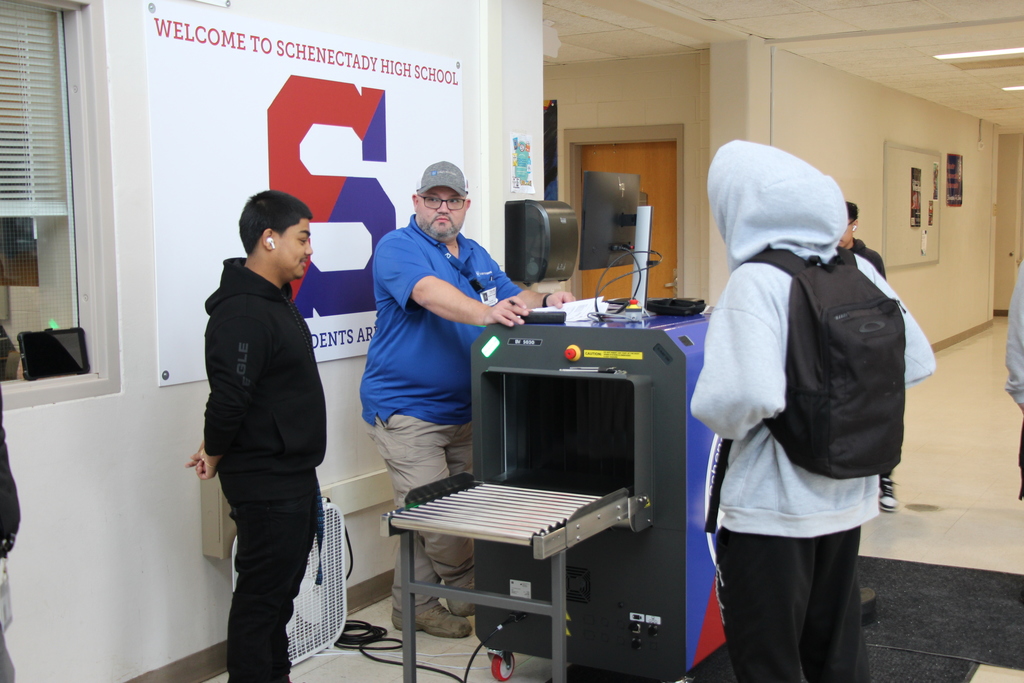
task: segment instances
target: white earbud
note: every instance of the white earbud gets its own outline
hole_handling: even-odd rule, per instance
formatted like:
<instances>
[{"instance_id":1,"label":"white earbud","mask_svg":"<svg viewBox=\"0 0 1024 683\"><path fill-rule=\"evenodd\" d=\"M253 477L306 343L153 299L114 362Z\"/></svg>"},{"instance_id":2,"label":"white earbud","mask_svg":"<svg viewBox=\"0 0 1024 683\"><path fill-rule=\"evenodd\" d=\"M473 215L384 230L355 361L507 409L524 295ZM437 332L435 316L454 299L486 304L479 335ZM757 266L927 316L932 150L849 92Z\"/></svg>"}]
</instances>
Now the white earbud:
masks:
<instances>
[{"instance_id":1,"label":"white earbud","mask_svg":"<svg viewBox=\"0 0 1024 683\"><path fill-rule=\"evenodd\" d=\"M276 249L276 246L274 241L273 238L267 238L266 241L267 244L271 250Z\"/></svg>"}]
</instances>

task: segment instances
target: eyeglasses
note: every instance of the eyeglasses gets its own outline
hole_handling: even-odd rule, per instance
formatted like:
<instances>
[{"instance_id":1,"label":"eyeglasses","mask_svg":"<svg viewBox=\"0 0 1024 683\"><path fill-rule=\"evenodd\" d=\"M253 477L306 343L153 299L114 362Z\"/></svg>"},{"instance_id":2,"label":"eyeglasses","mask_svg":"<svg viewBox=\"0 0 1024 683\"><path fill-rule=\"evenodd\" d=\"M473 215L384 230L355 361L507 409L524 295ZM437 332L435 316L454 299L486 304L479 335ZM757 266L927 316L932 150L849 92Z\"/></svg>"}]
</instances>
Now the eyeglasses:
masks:
<instances>
[{"instance_id":1,"label":"eyeglasses","mask_svg":"<svg viewBox=\"0 0 1024 683\"><path fill-rule=\"evenodd\" d=\"M449 210L456 211L462 209L467 199L460 197L445 199L432 196L420 196L426 207L432 209L439 209L443 203L446 204Z\"/></svg>"}]
</instances>

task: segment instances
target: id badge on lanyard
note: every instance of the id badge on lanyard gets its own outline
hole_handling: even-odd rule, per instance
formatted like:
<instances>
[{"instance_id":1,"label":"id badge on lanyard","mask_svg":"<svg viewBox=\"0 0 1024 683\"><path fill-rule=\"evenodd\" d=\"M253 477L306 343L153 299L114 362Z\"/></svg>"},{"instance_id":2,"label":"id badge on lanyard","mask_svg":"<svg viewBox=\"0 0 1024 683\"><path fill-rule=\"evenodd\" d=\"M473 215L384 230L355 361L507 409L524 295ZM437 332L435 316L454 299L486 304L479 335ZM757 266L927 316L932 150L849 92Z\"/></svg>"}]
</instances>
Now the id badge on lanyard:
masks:
<instances>
[{"instance_id":1,"label":"id badge on lanyard","mask_svg":"<svg viewBox=\"0 0 1024 683\"><path fill-rule=\"evenodd\" d=\"M478 276L464 263L459 259L451 254L442 244L438 243L437 246L451 265L457 269L469 282L483 303L492 307L498 303L496 286L484 289L479 280Z\"/></svg>"},{"instance_id":2,"label":"id badge on lanyard","mask_svg":"<svg viewBox=\"0 0 1024 683\"><path fill-rule=\"evenodd\" d=\"M498 302L496 287L492 287L485 290L478 290L479 295L482 302L489 306L495 306Z\"/></svg>"}]
</instances>

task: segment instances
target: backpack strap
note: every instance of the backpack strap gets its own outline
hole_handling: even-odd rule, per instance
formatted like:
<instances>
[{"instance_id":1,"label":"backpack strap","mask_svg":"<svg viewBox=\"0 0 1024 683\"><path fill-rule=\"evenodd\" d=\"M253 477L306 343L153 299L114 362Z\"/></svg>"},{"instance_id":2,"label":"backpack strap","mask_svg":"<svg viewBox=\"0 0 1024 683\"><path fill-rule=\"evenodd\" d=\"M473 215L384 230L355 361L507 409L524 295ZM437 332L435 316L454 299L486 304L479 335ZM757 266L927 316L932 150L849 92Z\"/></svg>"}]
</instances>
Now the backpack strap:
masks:
<instances>
[{"instance_id":1,"label":"backpack strap","mask_svg":"<svg viewBox=\"0 0 1024 683\"><path fill-rule=\"evenodd\" d=\"M712 486L705 526L705 532L709 534L715 533L717 529L721 490L733 440L729 439L723 439L720 444L712 482Z\"/></svg>"},{"instance_id":2,"label":"backpack strap","mask_svg":"<svg viewBox=\"0 0 1024 683\"><path fill-rule=\"evenodd\" d=\"M1019 500L1024 500L1024 428L1022 428L1021 443L1019 454L1019 463L1021 471L1021 488L1019 496Z\"/></svg>"},{"instance_id":3,"label":"backpack strap","mask_svg":"<svg viewBox=\"0 0 1024 683\"><path fill-rule=\"evenodd\" d=\"M805 269L813 264L788 250L767 248L751 258L745 263L766 263L774 266L793 276L797 275Z\"/></svg>"},{"instance_id":4,"label":"backpack strap","mask_svg":"<svg viewBox=\"0 0 1024 683\"><path fill-rule=\"evenodd\" d=\"M787 249L774 249L769 247L749 259L746 263L766 263L774 266L793 276L797 275L805 269L818 264L820 260L816 257L805 260ZM830 270L833 265L852 265L856 267L856 258L853 252L847 249L837 246L837 256L825 267Z\"/></svg>"},{"instance_id":5,"label":"backpack strap","mask_svg":"<svg viewBox=\"0 0 1024 683\"><path fill-rule=\"evenodd\" d=\"M836 249L837 251L837 256L833 263L857 267L856 256L853 251L837 245Z\"/></svg>"}]
</instances>

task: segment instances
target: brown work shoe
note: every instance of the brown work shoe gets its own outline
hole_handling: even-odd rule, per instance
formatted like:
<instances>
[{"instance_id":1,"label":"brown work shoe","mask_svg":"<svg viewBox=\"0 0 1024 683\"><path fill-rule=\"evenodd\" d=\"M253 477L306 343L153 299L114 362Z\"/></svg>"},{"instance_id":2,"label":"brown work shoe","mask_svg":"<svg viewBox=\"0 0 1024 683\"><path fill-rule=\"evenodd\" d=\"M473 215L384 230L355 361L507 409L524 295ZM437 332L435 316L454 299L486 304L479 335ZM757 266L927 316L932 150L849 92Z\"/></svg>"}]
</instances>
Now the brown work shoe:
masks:
<instances>
[{"instance_id":1,"label":"brown work shoe","mask_svg":"<svg viewBox=\"0 0 1024 683\"><path fill-rule=\"evenodd\" d=\"M473 627L465 617L453 615L441 605L437 605L431 609L416 616L416 630L421 630L436 637L447 638L463 638L468 636L473 632ZM402 630L402 617L393 611L392 616L392 622L396 629Z\"/></svg>"},{"instance_id":2,"label":"brown work shoe","mask_svg":"<svg viewBox=\"0 0 1024 683\"><path fill-rule=\"evenodd\" d=\"M466 602L448 597L447 602L450 613L456 616L465 617L475 615L475 604L471 602ZM475 581L470 579L470 582L464 586L457 586L463 588L473 590L475 586Z\"/></svg>"}]
</instances>

